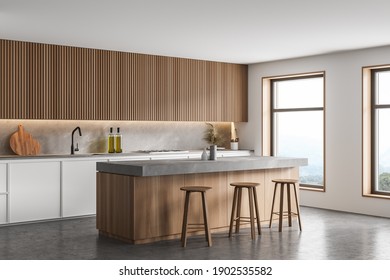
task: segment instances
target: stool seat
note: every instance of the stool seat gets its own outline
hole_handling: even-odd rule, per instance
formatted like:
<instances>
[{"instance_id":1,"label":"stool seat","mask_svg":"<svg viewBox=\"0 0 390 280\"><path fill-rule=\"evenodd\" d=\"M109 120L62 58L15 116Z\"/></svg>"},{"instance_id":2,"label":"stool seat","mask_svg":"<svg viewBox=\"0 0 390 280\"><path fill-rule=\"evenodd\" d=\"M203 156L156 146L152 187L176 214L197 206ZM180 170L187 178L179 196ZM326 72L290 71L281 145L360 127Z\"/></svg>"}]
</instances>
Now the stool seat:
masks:
<instances>
[{"instance_id":1,"label":"stool seat","mask_svg":"<svg viewBox=\"0 0 390 280\"><path fill-rule=\"evenodd\" d=\"M270 221L269 228L271 228L272 224L272 219L274 214L279 215L279 232L282 232L282 227L283 217L286 216L288 217L288 223L291 228L292 224L292 216L297 216L298 220L299 226L300 231L302 231L299 206L296 188L295 184L299 182L298 180L294 179L273 179L272 181L275 185L272 204ZM280 193L279 212L274 212L274 207L276 194L278 186L280 186ZM291 190L293 187L294 193L295 201L297 212L295 213L291 211ZM287 202L288 210L286 211L283 210L284 204L284 189L286 186L287 198Z\"/></svg>"},{"instance_id":2,"label":"stool seat","mask_svg":"<svg viewBox=\"0 0 390 280\"><path fill-rule=\"evenodd\" d=\"M277 183L287 183L285 184L292 183L298 183L299 181L295 179L273 179L272 182Z\"/></svg>"},{"instance_id":3,"label":"stool seat","mask_svg":"<svg viewBox=\"0 0 390 280\"><path fill-rule=\"evenodd\" d=\"M240 187L247 187L245 188L251 187L255 187L260 185L260 183L250 182L233 182L235 183L230 183L231 186Z\"/></svg>"},{"instance_id":4,"label":"stool seat","mask_svg":"<svg viewBox=\"0 0 390 280\"><path fill-rule=\"evenodd\" d=\"M211 187L203 186L184 186L186 187L181 187L180 190L194 192L206 192L206 191L211 189Z\"/></svg>"},{"instance_id":5,"label":"stool seat","mask_svg":"<svg viewBox=\"0 0 390 280\"><path fill-rule=\"evenodd\" d=\"M209 247L212 247L212 242L208 223L208 219L206 199L206 191L207 191L213 188L206 186L185 186L180 188L180 190L185 191L186 195L185 197L185 201L183 217L182 231L181 238L182 247L186 247L187 237L187 229L197 229L204 228L207 242ZM198 224L188 223L188 216L190 200L190 193L200 193L202 198L203 220L203 224Z\"/></svg>"},{"instance_id":6,"label":"stool seat","mask_svg":"<svg viewBox=\"0 0 390 280\"><path fill-rule=\"evenodd\" d=\"M233 201L229 231L229 237L231 237L234 222L236 222L236 227L235 232L238 233L240 228L241 220L245 221L249 221L251 225L251 238L254 239L255 235L255 230L254 221L257 220L257 228L259 236L261 233L260 218L258 206L256 187L261 184L254 182L234 182L229 184L234 187L234 192ZM249 205L250 217L245 217L241 216L241 205L242 189L245 188L248 190ZM254 202L255 210L253 204ZM256 212L256 217L254 215Z\"/></svg>"}]
</instances>

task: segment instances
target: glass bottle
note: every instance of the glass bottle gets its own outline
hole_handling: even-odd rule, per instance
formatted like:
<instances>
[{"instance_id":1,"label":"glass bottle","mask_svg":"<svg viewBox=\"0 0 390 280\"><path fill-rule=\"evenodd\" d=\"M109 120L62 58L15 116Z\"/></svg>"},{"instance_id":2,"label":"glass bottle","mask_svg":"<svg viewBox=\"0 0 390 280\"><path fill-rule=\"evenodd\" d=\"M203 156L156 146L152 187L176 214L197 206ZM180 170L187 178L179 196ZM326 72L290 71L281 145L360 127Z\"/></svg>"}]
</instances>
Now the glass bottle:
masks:
<instances>
[{"instance_id":1,"label":"glass bottle","mask_svg":"<svg viewBox=\"0 0 390 280\"><path fill-rule=\"evenodd\" d=\"M114 143L114 138L113 129L111 126L110 131L110 132L108 136L108 153L113 153L115 152Z\"/></svg>"},{"instance_id":2,"label":"glass bottle","mask_svg":"<svg viewBox=\"0 0 390 280\"><path fill-rule=\"evenodd\" d=\"M117 131L117 132L115 136L115 152L118 153L122 153L122 135L120 133L120 129L118 126Z\"/></svg>"}]
</instances>

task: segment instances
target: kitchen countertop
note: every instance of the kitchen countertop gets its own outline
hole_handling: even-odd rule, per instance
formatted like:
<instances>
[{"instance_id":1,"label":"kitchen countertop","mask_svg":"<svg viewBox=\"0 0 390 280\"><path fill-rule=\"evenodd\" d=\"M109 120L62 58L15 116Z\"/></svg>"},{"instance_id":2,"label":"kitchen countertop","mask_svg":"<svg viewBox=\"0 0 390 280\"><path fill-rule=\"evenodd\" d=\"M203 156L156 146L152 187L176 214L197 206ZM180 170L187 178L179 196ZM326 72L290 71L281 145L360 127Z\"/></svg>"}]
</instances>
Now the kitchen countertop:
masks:
<instances>
[{"instance_id":1,"label":"kitchen countertop","mask_svg":"<svg viewBox=\"0 0 390 280\"><path fill-rule=\"evenodd\" d=\"M166 175L189 174L219 172L232 171L253 170L279 168L285 168L303 166L308 164L308 160L304 158L267 157L249 156L242 157L231 157L219 158L215 161L209 160L205 161L194 159L178 159L151 161L131 161L109 162L98 162L96 171L131 176L159 176Z\"/></svg>"},{"instance_id":2,"label":"kitchen countertop","mask_svg":"<svg viewBox=\"0 0 390 280\"><path fill-rule=\"evenodd\" d=\"M134 152L131 152L127 153L83 153L71 155L72 154L49 154L29 155L25 156L15 155L0 155L0 159L26 159L45 158L68 158L89 157L97 157L101 156L108 157L132 156L136 156L147 155L146 153Z\"/></svg>"},{"instance_id":3,"label":"kitchen countertop","mask_svg":"<svg viewBox=\"0 0 390 280\"><path fill-rule=\"evenodd\" d=\"M144 158L147 157L151 159L157 159L163 157L186 157L184 156L193 157L200 156L203 150L190 150L183 152L173 152L153 153L149 153L137 151L132 151L125 153L77 153L73 155L69 154L44 154L24 156L16 155L0 155L0 161L16 160L49 159L65 159L69 160L74 159L102 158L115 159L130 157L134 157L135 158L140 157ZM253 152L249 150L231 150L227 149L225 150L219 150L217 155L222 157L225 156L249 155Z\"/></svg>"}]
</instances>

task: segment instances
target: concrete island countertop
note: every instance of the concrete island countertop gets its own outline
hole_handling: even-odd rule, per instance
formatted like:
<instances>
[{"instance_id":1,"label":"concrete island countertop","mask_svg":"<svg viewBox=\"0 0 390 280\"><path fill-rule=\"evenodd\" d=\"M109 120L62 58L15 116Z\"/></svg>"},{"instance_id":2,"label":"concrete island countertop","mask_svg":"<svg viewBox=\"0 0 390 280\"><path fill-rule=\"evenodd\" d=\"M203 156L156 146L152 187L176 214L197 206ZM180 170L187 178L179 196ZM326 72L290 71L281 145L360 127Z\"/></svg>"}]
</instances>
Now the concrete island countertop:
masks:
<instances>
[{"instance_id":1,"label":"concrete island countertop","mask_svg":"<svg viewBox=\"0 0 390 280\"><path fill-rule=\"evenodd\" d=\"M268 157L251 156L241 157L219 158L214 161L209 160L205 161L194 159L177 159L167 160L145 161L130 161L108 162L97 162L97 171L122 175L133 176L159 176L168 175L189 174L234 171L253 170L279 168L285 168L303 166L308 164L308 160L304 158Z\"/></svg>"}]
</instances>

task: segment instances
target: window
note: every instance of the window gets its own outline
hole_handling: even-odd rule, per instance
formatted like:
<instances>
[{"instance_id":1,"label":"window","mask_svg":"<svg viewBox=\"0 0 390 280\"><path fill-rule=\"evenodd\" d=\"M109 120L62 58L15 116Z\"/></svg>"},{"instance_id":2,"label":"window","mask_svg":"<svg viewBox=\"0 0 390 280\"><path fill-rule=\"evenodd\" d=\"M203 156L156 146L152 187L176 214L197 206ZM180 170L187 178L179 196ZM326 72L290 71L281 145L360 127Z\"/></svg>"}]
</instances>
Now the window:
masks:
<instances>
[{"instance_id":1,"label":"window","mask_svg":"<svg viewBox=\"0 0 390 280\"><path fill-rule=\"evenodd\" d=\"M371 98L372 102L371 111L371 132L372 142L371 163L372 172L371 177L371 193L376 194L381 194L390 195L390 131L389 127L390 121L390 68L384 68L382 69L373 69L371 72Z\"/></svg>"},{"instance_id":2,"label":"window","mask_svg":"<svg viewBox=\"0 0 390 280\"><path fill-rule=\"evenodd\" d=\"M263 83L268 84L268 86L263 87L263 94L269 95L268 107L270 105L269 116L269 125L264 127L269 127L269 154L274 156L289 157L301 157L308 158L309 165L300 168L300 186L322 190L324 189L324 72L288 77L283 77L263 79Z\"/></svg>"}]
</instances>

